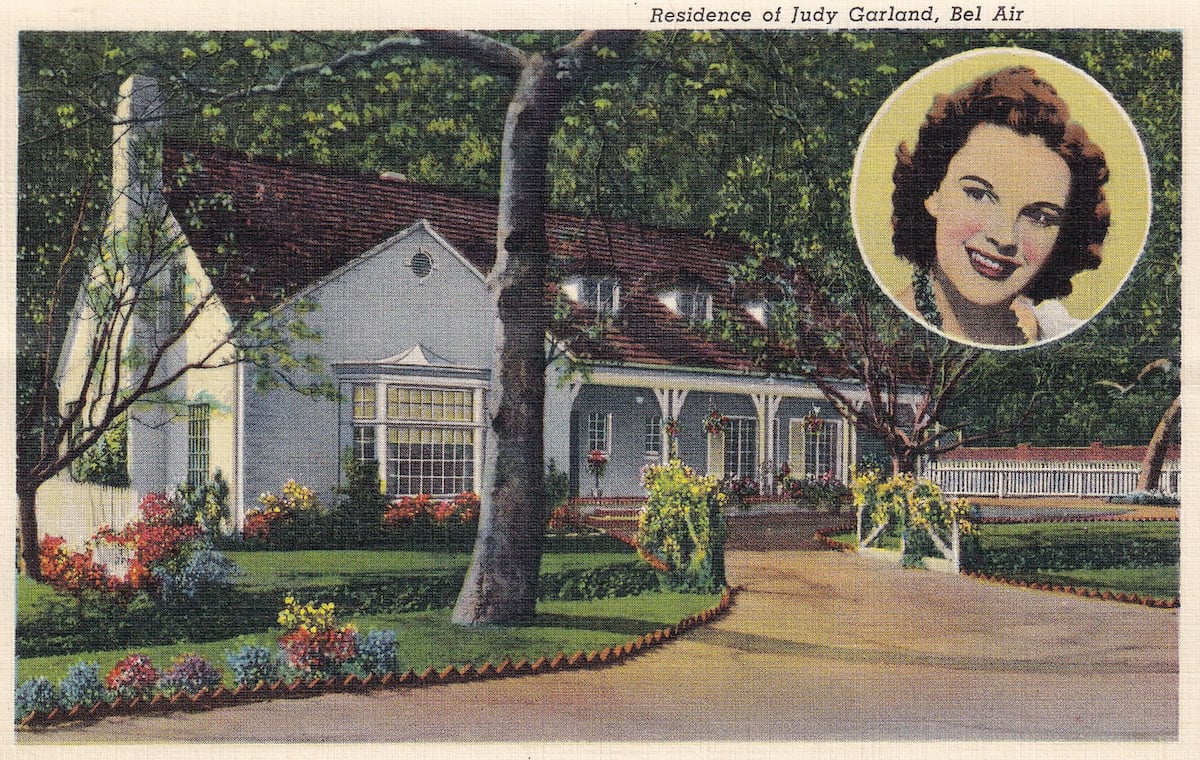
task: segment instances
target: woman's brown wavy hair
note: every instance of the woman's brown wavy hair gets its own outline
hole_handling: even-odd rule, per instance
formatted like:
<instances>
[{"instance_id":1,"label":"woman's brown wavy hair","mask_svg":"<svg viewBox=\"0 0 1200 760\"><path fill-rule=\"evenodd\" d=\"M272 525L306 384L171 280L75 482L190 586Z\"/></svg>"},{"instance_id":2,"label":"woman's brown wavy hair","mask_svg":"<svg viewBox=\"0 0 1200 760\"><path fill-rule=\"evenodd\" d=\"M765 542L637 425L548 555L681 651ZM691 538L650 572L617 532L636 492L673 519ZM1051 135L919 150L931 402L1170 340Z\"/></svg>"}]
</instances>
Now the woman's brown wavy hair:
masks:
<instances>
[{"instance_id":1,"label":"woman's brown wavy hair","mask_svg":"<svg viewBox=\"0 0 1200 760\"><path fill-rule=\"evenodd\" d=\"M1109 175L1103 151L1091 141L1083 128L1070 120L1068 107L1052 86L1027 67L1015 67L992 73L953 93L937 96L920 130L915 151L911 153L903 142L896 151L897 162L893 174L893 243L895 253L920 267L930 267L935 259L936 222L923 203L940 186L952 157L962 148L975 126L985 123L1012 128L1020 135L1038 135L1049 148L1065 160L1072 178L1065 216L1048 262L1024 293L1036 302L1070 294L1074 273L1099 267L1110 214L1103 187Z\"/></svg>"}]
</instances>

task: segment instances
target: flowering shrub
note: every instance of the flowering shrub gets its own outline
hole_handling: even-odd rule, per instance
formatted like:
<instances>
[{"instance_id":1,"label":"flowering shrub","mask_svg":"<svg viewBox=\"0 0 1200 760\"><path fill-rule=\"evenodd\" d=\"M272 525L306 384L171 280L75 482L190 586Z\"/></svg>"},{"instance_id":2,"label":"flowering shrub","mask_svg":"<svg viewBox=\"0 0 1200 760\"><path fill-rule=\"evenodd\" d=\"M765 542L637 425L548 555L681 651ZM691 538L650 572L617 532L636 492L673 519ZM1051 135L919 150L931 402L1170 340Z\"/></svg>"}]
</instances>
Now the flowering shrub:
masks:
<instances>
[{"instance_id":1,"label":"flowering shrub","mask_svg":"<svg viewBox=\"0 0 1200 760\"><path fill-rule=\"evenodd\" d=\"M65 539L61 537L45 536L39 544L41 573L44 580L55 590L78 598L86 591L117 591L121 586L120 580L108 575L106 565L95 562L92 549L88 549L83 552L72 552L67 549Z\"/></svg>"},{"instance_id":2,"label":"flowering shrub","mask_svg":"<svg viewBox=\"0 0 1200 760\"><path fill-rule=\"evenodd\" d=\"M246 513L243 525L243 536L269 543L275 526L293 521L302 514L315 514L319 512L319 503L314 493L310 488L300 485L294 480L289 480L282 487L280 496L267 492L259 495L258 500L261 506Z\"/></svg>"},{"instance_id":3,"label":"flowering shrub","mask_svg":"<svg viewBox=\"0 0 1200 760\"><path fill-rule=\"evenodd\" d=\"M481 499L479 495L473 492L464 492L455 496L453 502L456 506L460 522L465 523L477 522L481 505Z\"/></svg>"},{"instance_id":4,"label":"flowering shrub","mask_svg":"<svg viewBox=\"0 0 1200 760\"><path fill-rule=\"evenodd\" d=\"M732 503L738 508L743 510L749 509L748 498L760 495L760 484L746 475L729 477L722 485L722 489Z\"/></svg>"},{"instance_id":5,"label":"flowering shrub","mask_svg":"<svg viewBox=\"0 0 1200 760\"><path fill-rule=\"evenodd\" d=\"M97 545L105 544L123 549L128 555L125 585L132 590L158 590L160 581L154 572L161 568L160 579L163 573L175 575L180 571L188 553L190 543L201 537L202 529L194 520L190 522L181 520L178 511L178 504L161 493L150 493L145 496L139 506L142 518L117 532L105 525L97 532L93 540Z\"/></svg>"},{"instance_id":6,"label":"flowering shrub","mask_svg":"<svg viewBox=\"0 0 1200 760\"><path fill-rule=\"evenodd\" d=\"M548 526L551 530L560 531L568 531L575 530L586 527L585 517L573 506L567 505L563 505L556 508L552 511L548 522Z\"/></svg>"},{"instance_id":7,"label":"flowering shrub","mask_svg":"<svg viewBox=\"0 0 1200 760\"><path fill-rule=\"evenodd\" d=\"M266 683L272 682L278 679L280 675L277 651L265 647L249 645L244 645L236 652L226 652L226 664L232 672L236 685L247 686L253 686L261 682Z\"/></svg>"},{"instance_id":8,"label":"flowering shrub","mask_svg":"<svg viewBox=\"0 0 1200 760\"><path fill-rule=\"evenodd\" d=\"M110 694L99 674L99 664L95 662L80 662L71 666L66 677L59 684L62 705L69 708L78 705L90 706L102 701L109 700Z\"/></svg>"},{"instance_id":9,"label":"flowering shrub","mask_svg":"<svg viewBox=\"0 0 1200 760\"><path fill-rule=\"evenodd\" d=\"M385 532L393 542L408 543L423 545L437 544L445 546L461 544L474 538L479 519L480 497L471 491L457 494L452 500L436 499L428 494L399 497L391 503L383 515L382 522Z\"/></svg>"},{"instance_id":10,"label":"flowering shrub","mask_svg":"<svg viewBox=\"0 0 1200 760\"><path fill-rule=\"evenodd\" d=\"M429 513L429 507L432 497L427 494L421 494L416 496L403 496L393 501L383 516L383 522L386 527L395 528L412 524L419 518Z\"/></svg>"},{"instance_id":11,"label":"flowering shrub","mask_svg":"<svg viewBox=\"0 0 1200 760\"><path fill-rule=\"evenodd\" d=\"M811 474L803 477L794 477L789 470L781 477L780 485L784 494L797 505L813 507L824 506L836 513L851 497L851 489L834 477L832 471L828 471L819 476Z\"/></svg>"},{"instance_id":12,"label":"flowering shrub","mask_svg":"<svg viewBox=\"0 0 1200 760\"><path fill-rule=\"evenodd\" d=\"M724 560L725 528L723 509L727 499L715 476L700 476L677 460L671 460L670 464L645 468L644 483L648 493L645 507L639 517L637 544L641 549L662 561L670 570L673 582L678 586L708 591L717 590L725 585Z\"/></svg>"},{"instance_id":13,"label":"flowering shrub","mask_svg":"<svg viewBox=\"0 0 1200 760\"><path fill-rule=\"evenodd\" d=\"M149 657L139 653L129 655L116 664L104 679L107 688L116 692L118 696L128 699L135 697L144 697L153 691L161 676L160 672L154 667Z\"/></svg>"},{"instance_id":14,"label":"flowering shrub","mask_svg":"<svg viewBox=\"0 0 1200 760\"><path fill-rule=\"evenodd\" d=\"M39 676L21 683L17 688L15 694L15 718L19 721L35 711L41 714L48 713L60 705L60 695L58 689L47 678Z\"/></svg>"},{"instance_id":15,"label":"flowering shrub","mask_svg":"<svg viewBox=\"0 0 1200 760\"><path fill-rule=\"evenodd\" d=\"M222 673L197 654L187 653L173 658L171 667L163 672L158 683L159 689L165 694L169 695L181 692L196 694L202 688L214 688L222 684Z\"/></svg>"},{"instance_id":16,"label":"flowering shrub","mask_svg":"<svg viewBox=\"0 0 1200 760\"><path fill-rule=\"evenodd\" d=\"M191 554L186 563L176 576L166 572L158 574L161 596L168 601L176 600L181 596L189 600L203 599L207 595L232 585L243 572L239 566L220 552L209 548L203 548Z\"/></svg>"},{"instance_id":17,"label":"flowering shrub","mask_svg":"<svg viewBox=\"0 0 1200 760\"><path fill-rule=\"evenodd\" d=\"M884 481L879 470L867 469L855 475L852 486L853 501L860 514L867 514L876 529L894 521L899 527L902 538L907 538L909 529L918 529L926 533L944 556L949 552L940 536L957 529L961 534L970 534L973 528L967 517L971 507L965 498L947 499L935 483L903 472Z\"/></svg>"},{"instance_id":18,"label":"flowering shrub","mask_svg":"<svg viewBox=\"0 0 1200 760\"><path fill-rule=\"evenodd\" d=\"M320 677L336 672L356 655L354 626L340 626L336 623L333 603L316 604L312 602L302 605L290 596L284 599L285 607L278 615L278 622L288 630L280 639L280 644L289 665L300 673Z\"/></svg>"},{"instance_id":19,"label":"flowering shrub","mask_svg":"<svg viewBox=\"0 0 1200 760\"><path fill-rule=\"evenodd\" d=\"M195 520L201 524L207 532L213 533L219 530L221 523L230 517L228 502L230 488L220 468L217 468L210 479L199 487L187 483L177 486L174 500L184 508L180 513L189 521Z\"/></svg>"},{"instance_id":20,"label":"flowering shrub","mask_svg":"<svg viewBox=\"0 0 1200 760\"><path fill-rule=\"evenodd\" d=\"M400 668L397 650L398 635L394 630L373 630L364 635L354 633L354 641L357 652L357 662L365 673L382 676L390 672L398 672Z\"/></svg>"},{"instance_id":21,"label":"flowering shrub","mask_svg":"<svg viewBox=\"0 0 1200 760\"><path fill-rule=\"evenodd\" d=\"M169 602L177 591L192 599L199 591L229 585L237 567L211 548L195 516L183 504L160 493L149 493L138 506L142 518L117 531L108 526L100 527L83 552L69 552L62 537L46 536L39 545L43 578L55 589L82 599L86 591L119 595L127 602L136 592L148 591ZM109 564L96 561L96 551L112 555L126 569L123 575L112 574Z\"/></svg>"}]
</instances>

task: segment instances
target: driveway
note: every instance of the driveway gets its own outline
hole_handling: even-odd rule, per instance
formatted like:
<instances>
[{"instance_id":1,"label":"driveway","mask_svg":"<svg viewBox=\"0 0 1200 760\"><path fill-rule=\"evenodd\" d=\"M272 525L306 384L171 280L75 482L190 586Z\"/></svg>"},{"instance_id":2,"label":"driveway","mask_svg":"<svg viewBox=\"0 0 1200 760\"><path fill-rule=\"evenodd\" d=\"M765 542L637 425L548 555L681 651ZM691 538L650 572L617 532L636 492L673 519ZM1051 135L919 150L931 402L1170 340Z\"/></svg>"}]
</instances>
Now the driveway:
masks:
<instances>
[{"instance_id":1,"label":"driveway","mask_svg":"<svg viewBox=\"0 0 1200 760\"><path fill-rule=\"evenodd\" d=\"M1178 729L1178 612L992 584L959 576L903 569L889 562L812 548L810 524L790 524L762 540L761 525L736 524L727 561L731 582L745 585L728 616L707 627L693 630L659 649L610 668L408 690L278 701L154 718L110 718L97 723L18 735L18 743L247 741L254 742L560 741L713 740L1174 740Z\"/></svg>"}]
</instances>

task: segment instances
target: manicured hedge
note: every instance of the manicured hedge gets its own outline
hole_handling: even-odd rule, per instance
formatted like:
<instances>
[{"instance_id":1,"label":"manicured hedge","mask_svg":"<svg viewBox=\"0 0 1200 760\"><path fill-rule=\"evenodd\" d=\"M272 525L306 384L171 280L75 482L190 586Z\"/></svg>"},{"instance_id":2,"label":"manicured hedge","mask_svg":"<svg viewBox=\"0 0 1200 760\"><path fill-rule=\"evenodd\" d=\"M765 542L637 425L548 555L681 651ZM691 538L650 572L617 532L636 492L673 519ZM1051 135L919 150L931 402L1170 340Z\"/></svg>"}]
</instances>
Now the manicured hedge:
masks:
<instances>
[{"instance_id":1,"label":"manicured hedge","mask_svg":"<svg viewBox=\"0 0 1200 760\"><path fill-rule=\"evenodd\" d=\"M540 576L538 599L571 601L630 596L646 592L660 590L660 575L647 564L621 564L595 568L580 568Z\"/></svg>"},{"instance_id":2,"label":"manicured hedge","mask_svg":"<svg viewBox=\"0 0 1200 760\"><path fill-rule=\"evenodd\" d=\"M1148 567L1179 564L1180 547L1178 537L1169 540L1125 537L1118 541L1098 540L1076 541L1036 546L982 549L979 541L970 536L963 544L962 567L966 570L1002 575L1041 570L1094 569L1125 567Z\"/></svg>"}]
</instances>

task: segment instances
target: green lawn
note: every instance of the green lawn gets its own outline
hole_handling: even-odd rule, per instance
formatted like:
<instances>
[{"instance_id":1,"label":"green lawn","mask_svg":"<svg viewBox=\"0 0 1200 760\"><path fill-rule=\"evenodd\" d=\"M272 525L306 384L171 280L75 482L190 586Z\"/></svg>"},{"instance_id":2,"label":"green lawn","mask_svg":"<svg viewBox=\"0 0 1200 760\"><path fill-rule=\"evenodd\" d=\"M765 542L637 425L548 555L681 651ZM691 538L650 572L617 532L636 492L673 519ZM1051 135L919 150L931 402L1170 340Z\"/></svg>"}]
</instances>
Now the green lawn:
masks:
<instances>
[{"instance_id":1,"label":"green lawn","mask_svg":"<svg viewBox=\"0 0 1200 760\"><path fill-rule=\"evenodd\" d=\"M421 671L430 666L496 663L506 657L513 661L563 653L598 650L620 644L715 606L720 596L656 592L629 597L581 602L540 601L535 620L525 626L464 628L450 623L450 610L347 618L360 630L393 629L399 634L398 650L403 667ZM172 657L191 651L224 668L225 654L245 644L272 645L282 631L275 629L261 633L204 643L141 647L136 650L147 655L159 669L170 663ZM64 678L70 666L82 660L99 662L102 674L132 650L121 648L18 660L17 682L41 675L55 682ZM226 673L227 684L234 684Z\"/></svg>"},{"instance_id":2,"label":"green lawn","mask_svg":"<svg viewBox=\"0 0 1200 760\"><path fill-rule=\"evenodd\" d=\"M1177 598L1179 594L1179 567L1170 566L1106 568L1090 569L1047 571L1017 575L1014 579L1064 586L1092 588L1102 591L1132 593L1162 599Z\"/></svg>"},{"instance_id":3,"label":"green lawn","mask_svg":"<svg viewBox=\"0 0 1200 760\"><path fill-rule=\"evenodd\" d=\"M450 609L386 613L372 612L369 601L354 615L339 604L339 619L361 630L394 629L399 637L398 649L403 667L420 671L428 667L525 659L601 649L625 642L717 605L720 596L655 592L589 601L540 601L535 620L524 626L463 628L450 623ZM235 634L207 641L182 641L170 644L109 647L60 655L19 658L17 682L40 675L57 682L79 661L98 661L103 672L133 650L147 654L159 669L170 664L172 658L191 651L224 668L225 654L247 644L272 645L283 631L270 625L286 594L293 593L303 601L323 601L345 590L382 587L399 577L436 577L459 585L471 558L467 553L341 550L337 551L227 552L244 571L233 598L255 600L271 609L254 610L260 625L234 629ZM622 545L615 543L611 551L547 553L543 558L542 575L606 566L639 565L643 560ZM48 606L64 599L53 590L22 577L18 579L18 620L30 620Z\"/></svg>"}]
</instances>

